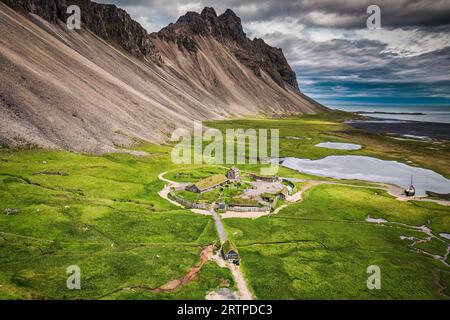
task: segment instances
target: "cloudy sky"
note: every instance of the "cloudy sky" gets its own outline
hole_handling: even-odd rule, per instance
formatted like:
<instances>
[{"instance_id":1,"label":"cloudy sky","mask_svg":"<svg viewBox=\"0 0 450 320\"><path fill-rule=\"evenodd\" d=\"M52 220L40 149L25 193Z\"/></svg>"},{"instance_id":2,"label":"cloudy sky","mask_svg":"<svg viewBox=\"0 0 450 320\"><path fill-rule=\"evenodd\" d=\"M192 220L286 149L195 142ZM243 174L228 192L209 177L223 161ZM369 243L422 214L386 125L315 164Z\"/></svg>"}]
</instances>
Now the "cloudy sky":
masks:
<instances>
[{"instance_id":1,"label":"cloudy sky","mask_svg":"<svg viewBox=\"0 0 450 320\"><path fill-rule=\"evenodd\" d=\"M347 106L429 106L450 105L450 0L296 0L101 0L96 2L114 3L126 10L150 32L157 31L188 11L199 11L206 6L214 7L219 15L229 7L242 19L244 30L250 38L262 38L271 45L282 48L289 62L296 72L301 90L328 106L334 107ZM368 5L377 4L381 10L381 29L369 30L365 24L369 16L366 12Z\"/></svg>"}]
</instances>

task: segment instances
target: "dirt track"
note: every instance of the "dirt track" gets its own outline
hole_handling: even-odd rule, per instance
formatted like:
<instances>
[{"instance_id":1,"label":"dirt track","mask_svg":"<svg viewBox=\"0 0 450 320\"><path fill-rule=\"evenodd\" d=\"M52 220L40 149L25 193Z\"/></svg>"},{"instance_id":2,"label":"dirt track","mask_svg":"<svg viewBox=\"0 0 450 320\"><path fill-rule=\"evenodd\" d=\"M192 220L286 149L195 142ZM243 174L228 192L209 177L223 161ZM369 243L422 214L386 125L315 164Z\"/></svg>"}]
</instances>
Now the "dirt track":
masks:
<instances>
[{"instance_id":1,"label":"dirt track","mask_svg":"<svg viewBox=\"0 0 450 320\"><path fill-rule=\"evenodd\" d=\"M203 266L211 257L214 249L214 245L210 245L203 249L200 255L200 261L199 265L192 268L183 278L179 279L174 279L159 287L150 290L157 293L162 292L173 291L186 284L193 280Z\"/></svg>"}]
</instances>

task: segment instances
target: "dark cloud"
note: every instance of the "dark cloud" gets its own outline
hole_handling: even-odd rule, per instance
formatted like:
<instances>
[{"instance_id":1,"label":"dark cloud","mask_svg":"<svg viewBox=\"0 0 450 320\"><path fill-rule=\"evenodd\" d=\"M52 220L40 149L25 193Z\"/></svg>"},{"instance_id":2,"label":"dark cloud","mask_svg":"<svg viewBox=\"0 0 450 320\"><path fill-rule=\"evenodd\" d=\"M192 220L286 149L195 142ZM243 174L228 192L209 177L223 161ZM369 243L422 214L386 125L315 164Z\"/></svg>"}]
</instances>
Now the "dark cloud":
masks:
<instances>
[{"instance_id":1,"label":"dark cloud","mask_svg":"<svg viewBox=\"0 0 450 320\"><path fill-rule=\"evenodd\" d=\"M405 103L416 101L444 101L450 105L450 80L448 74L450 67L450 0L362 0L356 1L340 0L160 0L99 0L103 2L117 4L125 9L151 32L156 31L169 23L174 21L188 10L200 11L204 6L214 7L219 14L227 8L233 9L242 19L245 30L250 37L256 36L265 39L269 44L281 47L297 74L301 89L324 103L343 103L342 99L362 102L383 100L398 101L402 98ZM381 9L381 21L383 29L370 32L366 29L367 6L377 4Z\"/></svg>"},{"instance_id":2,"label":"dark cloud","mask_svg":"<svg viewBox=\"0 0 450 320\"><path fill-rule=\"evenodd\" d=\"M194 0L190 1L174 0L112 0L116 4L126 7L156 8L162 12L172 12L177 15L176 8L190 3L202 6L212 6L220 12L232 7L244 20L252 21L259 20L270 20L275 18L292 17L297 17L305 24L309 26L325 26L339 28L364 28L367 17L366 9L370 5L378 5L381 9L383 26L388 28L397 27L408 27L425 28L448 27L450 23L450 0L371 0L350 1L346 0L270 0ZM111 2L107 0L101 0L101 2Z\"/></svg>"},{"instance_id":3,"label":"dark cloud","mask_svg":"<svg viewBox=\"0 0 450 320\"><path fill-rule=\"evenodd\" d=\"M364 39L354 40L337 39L321 42L303 39L283 38L278 34L273 34L268 37L268 42L273 42L284 49L284 52L296 71L301 90L323 102L344 97L379 97L396 99L400 97L438 97L450 104L450 79L448 75L450 68L450 47L408 57L399 57L393 54L386 53L387 45L378 41Z\"/></svg>"}]
</instances>

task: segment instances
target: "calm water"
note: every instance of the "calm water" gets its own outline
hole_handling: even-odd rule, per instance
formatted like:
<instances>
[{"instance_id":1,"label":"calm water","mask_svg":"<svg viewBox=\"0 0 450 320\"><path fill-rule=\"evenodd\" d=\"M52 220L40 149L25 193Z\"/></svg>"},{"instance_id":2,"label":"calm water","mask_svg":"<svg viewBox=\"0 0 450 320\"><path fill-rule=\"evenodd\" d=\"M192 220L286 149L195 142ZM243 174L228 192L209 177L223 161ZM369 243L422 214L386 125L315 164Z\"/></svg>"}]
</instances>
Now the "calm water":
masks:
<instances>
[{"instance_id":1,"label":"calm water","mask_svg":"<svg viewBox=\"0 0 450 320\"><path fill-rule=\"evenodd\" d=\"M352 179L393 184L405 188L409 187L411 176L413 176L413 180L417 195L421 196L426 195L426 191L431 191L444 194L450 193L450 180L431 170L411 166L394 161L387 161L371 157L363 156L355 156L329 156L319 160L314 160L294 158L285 158L282 165L289 168L305 173L319 176L336 178L341 179Z\"/></svg>"},{"instance_id":2,"label":"calm water","mask_svg":"<svg viewBox=\"0 0 450 320\"><path fill-rule=\"evenodd\" d=\"M417 107L408 107L402 106L398 107L384 106L350 106L346 107L336 107L336 109L353 112L361 111L370 112L386 112L390 114L372 114L364 113L364 115L378 118L387 119L393 119L414 121L433 122L446 123L450 123L450 107L446 106L430 107L423 107L425 106ZM398 113L421 113L420 115L400 114Z\"/></svg>"},{"instance_id":3,"label":"calm water","mask_svg":"<svg viewBox=\"0 0 450 320\"><path fill-rule=\"evenodd\" d=\"M324 142L315 145L316 147L320 147L324 148L342 150L357 150L361 149L362 146L358 144L346 143L328 142Z\"/></svg>"}]
</instances>

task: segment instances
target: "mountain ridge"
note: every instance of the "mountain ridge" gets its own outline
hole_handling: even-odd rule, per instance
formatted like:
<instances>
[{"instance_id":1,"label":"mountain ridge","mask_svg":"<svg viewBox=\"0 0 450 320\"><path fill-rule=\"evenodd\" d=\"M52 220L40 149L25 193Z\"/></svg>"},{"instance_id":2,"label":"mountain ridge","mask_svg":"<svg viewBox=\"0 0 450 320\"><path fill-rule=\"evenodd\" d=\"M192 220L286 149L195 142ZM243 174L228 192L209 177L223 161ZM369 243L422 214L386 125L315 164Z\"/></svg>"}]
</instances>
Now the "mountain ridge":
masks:
<instances>
[{"instance_id":1,"label":"mountain ridge","mask_svg":"<svg viewBox=\"0 0 450 320\"><path fill-rule=\"evenodd\" d=\"M184 46L156 34L149 34L123 10L112 5L94 4L87 0L73 0L89 8L82 15L82 30L68 30L64 22L66 1L60 0L14 0L13 9L6 5L12 0L1 0L0 5L0 29L4 35L0 38L0 115L3 123L0 129L0 144L12 146L36 145L40 147L71 150L76 152L95 153L113 152L131 146L140 140L156 143L166 143L176 127L192 128L192 121L213 120L254 115L279 116L312 113L324 110L323 106L303 94L283 79L277 82L266 68L259 68L257 74L237 57L236 52L246 50L239 42L244 35L240 25L240 19L230 10L221 15L220 28L224 28L229 37L224 42L210 34L185 34L187 41L195 44L195 53ZM208 18L218 19L215 13Z\"/></svg>"},{"instance_id":2,"label":"mountain ridge","mask_svg":"<svg viewBox=\"0 0 450 320\"><path fill-rule=\"evenodd\" d=\"M231 9L227 9L224 13L218 16L213 8L209 7L205 7L200 14L195 12L189 12L179 18L176 23L172 23L157 32L151 34L152 38L159 37L165 40L172 41L182 46L189 51L195 53L197 49L197 44L194 36L206 36L211 35L218 41L225 44L228 42L234 42L235 46L230 46L231 50L239 61L249 68L260 78L261 69L268 73L274 81L283 88L286 83L298 91L299 91L295 73L289 65L281 49L272 47L265 43L263 39L256 38L252 40L246 37L242 27L241 20Z\"/></svg>"},{"instance_id":3,"label":"mountain ridge","mask_svg":"<svg viewBox=\"0 0 450 320\"><path fill-rule=\"evenodd\" d=\"M143 58L148 58L154 62L161 62L158 53L150 39L149 35L145 29L137 22L131 18L127 12L113 4L101 4L88 0L71 0L69 5L78 5L82 11L81 20L85 27L86 27L100 37L106 40L115 42L125 50L136 57ZM52 23L57 23L59 19L65 22L69 15L66 12L68 5L66 0L1 0L11 7L17 9L37 15Z\"/></svg>"}]
</instances>

